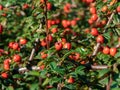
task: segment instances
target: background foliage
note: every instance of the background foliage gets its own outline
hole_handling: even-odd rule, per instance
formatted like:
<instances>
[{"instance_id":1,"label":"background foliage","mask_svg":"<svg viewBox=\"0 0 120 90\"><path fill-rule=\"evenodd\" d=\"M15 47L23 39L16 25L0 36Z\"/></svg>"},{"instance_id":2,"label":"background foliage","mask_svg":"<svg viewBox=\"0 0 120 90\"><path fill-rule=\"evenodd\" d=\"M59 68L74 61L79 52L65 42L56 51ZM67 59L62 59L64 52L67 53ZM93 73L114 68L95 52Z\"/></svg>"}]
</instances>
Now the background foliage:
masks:
<instances>
[{"instance_id":1,"label":"background foliage","mask_svg":"<svg viewBox=\"0 0 120 90\"><path fill-rule=\"evenodd\" d=\"M94 90L103 90L110 85L111 90L120 90L120 75L119 71L120 67L120 51L119 47L120 41L119 37L120 35L120 14L119 16L120 11L116 11L116 7L120 6L120 2L116 0L55 0L50 0L46 1L42 0L0 0L0 6L4 7L0 11L0 24L3 27L3 31L1 27L0 38L0 75L1 73L0 82L0 88L4 90L23 90L27 89L32 90L67 90L87 90L91 88ZM102 35L104 39L102 44L100 41L100 45L95 55L93 55L94 50L96 50L96 44L99 43L96 39L98 35ZM103 50L106 46L110 48L115 48L116 52L112 54L108 52L106 55ZM29 61L32 49L36 48L35 49L34 56L31 61ZM27 67L28 72L19 72L19 69L23 67ZM90 11L91 7L96 7L96 13L97 17L93 16L94 10ZM37 66L41 69L37 71L35 70L31 70L31 66ZM17 56L18 61L15 61L14 55L20 55L20 60ZM25 44L20 43L21 38L26 40ZM98 33L92 32L92 28L97 29ZM5 63L6 59L9 59L8 64ZM11 46L10 48L10 43L17 43ZM2 76L3 73L6 73L6 77ZM90 22L91 18L96 19ZM60 43L58 45L57 47L56 42ZM39 39L36 43L36 39ZM91 67L95 66L99 68ZM8 69L4 68L8 66Z\"/></svg>"}]
</instances>

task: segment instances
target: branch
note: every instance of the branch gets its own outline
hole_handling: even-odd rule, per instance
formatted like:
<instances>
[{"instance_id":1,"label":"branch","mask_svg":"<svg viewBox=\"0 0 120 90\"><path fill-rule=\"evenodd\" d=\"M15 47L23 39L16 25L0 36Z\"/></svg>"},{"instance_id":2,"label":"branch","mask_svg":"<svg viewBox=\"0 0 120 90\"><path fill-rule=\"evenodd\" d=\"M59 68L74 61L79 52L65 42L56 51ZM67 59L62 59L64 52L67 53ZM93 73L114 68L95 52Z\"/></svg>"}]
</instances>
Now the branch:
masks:
<instances>
[{"instance_id":1,"label":"branch","mask_svg":"<svg viewBox=\"0 0 120 90\"><path fill-rule=\"evenodd\" d=\"M101 44L99 43L97 43L94 50L92 55L90 56L92 57L96 55ZM113 12L110 17L106 25L107 26L110 24L115 13ZM105 29L104 29L103 33L107 30Z\"/></svg>"},{"instance_id":2,"label":"branch","mask_svg":"<svg viewBox=\"0 0 120 90\"><path fill-rule=\"evenodd\" d=\"M107 85L106 86L106 90L110 90L111 84L113 80L112 78L112 74L110 74L109 77L109 81Z\"/></svg>"},{"instance_id":3,"label":"branch","mask_svg":"<svg viewBox=\"0 0 120 90\"><path fill-rule=\"evenodd\" d=\"M91 69L99 70L104 69L110 68L106 65L91 65Z\"/></svg>"},{"instance_id":4,"label":"branch","mask_svg":"<svg viewBox=\"0 0 120 90\"><path fill-rule=\"evenodd\" d=\"M44 10L45 8L44 12L45 16L46 28L46 34L48 37L49 33L49 32L47 20L47 4L46 0L44 0L45 4L45 6ZM48 38L47 43L47 49L49 49L49 46L50 42Z\"/></svg>"},{"instance_id":5,"label":"branch","mask_svg":"<svg viewBox=\"0 0 120 90\"><path fill-rule=\"evenodd\" d=\"M35 45L31 52L29 59L29 61L33 61L32 60L34 56L35 50L39 41L38 37L37 39L36 37L35 44Z\"/></svg>"},{"instance_id":6,"label":"branch","mask_svg":"<svg viewBox=\"0 0 120 90\"><path fill-rule=\"evenodd\" d=\"M22 68L16 69L19 73L26 72L30 71L26 68L28 67L24 67ZM31 70L37 70L35 71L41 70L41 68L37 66L33 66L32 65Z\"/></svg>"}]
</instances>

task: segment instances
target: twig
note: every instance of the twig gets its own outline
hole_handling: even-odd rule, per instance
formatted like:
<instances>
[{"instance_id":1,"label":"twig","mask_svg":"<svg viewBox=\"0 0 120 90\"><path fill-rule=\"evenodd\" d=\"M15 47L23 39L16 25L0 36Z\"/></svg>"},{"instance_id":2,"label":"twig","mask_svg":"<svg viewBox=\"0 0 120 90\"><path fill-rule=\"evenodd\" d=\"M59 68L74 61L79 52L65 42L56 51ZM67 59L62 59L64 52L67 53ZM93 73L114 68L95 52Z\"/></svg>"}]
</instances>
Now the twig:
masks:
<instances>
[{"instance_id":1,"label":"twig","mask_svg":"<svg viewBox=\"0 0 120 90\"><path fill-rule=\"evenodd\" d=\"M91 69L99 70L104 69L110 68L106 65L91 65Z\"/></svg>"},{"instance_id":2,"label":"twig","mask_svg":"<svg viewBox=\"0 0 120 90\"><path fill-rule=\"evenodd\" d=\"M46 32L47 38L49 34L47 19L47 4L46 0L44 0L45 4L44 2L45 6L45 11L44 12L45 16L46 28ZM49 46L50 42L48 38L47 42L47 49L49 49Z\"/></svg>"},{"instance_id":3,"label":"twig","mask_svg":"<svg viewBox=\"0 0 120 90\"><path fill-rule=\"evenodd\" d=\"M20 72L26 72L30 71L26 68L28 67L22 67L24 68L20 68L17 70L20 74ZM41 68L37 66L33 66L32 65L31 70L37 70L35 71L41 70Z\"/></svg>"},{"instance_id":4,"label":"twig","mask_svg":"<svg viewBox=\"0 0 120 90\"><path fill-rule=\"evenodd\" d=\"M62 87L60 83L58 83L57 88L57 90L62 90Z\"/></svg>"},{"instance_id":5,"label":"twig","mask_svg":"<svg viewBox=\"0 0 120 90\"><path fill-rule=\"evenodd\" d=\"M33 61L31 60L33 59L36 47L39 41L38 37L37 39L36 37L35 44L35 45L31 52L29 59L29 61Z\"/></svg>"},{"instance_id":6,"label":"twig","mask_svg":"<svg viewBox=\"0 0 120 90\"><path fill-rule=\"evenodd\" d=\"M96 55L100 46L100 43L97 43L94 50L92 55L90 56L92 57ZM114 12L113 12L110 17L106 25L107 26L110 24L114 15ZM104 29L103 33L107 30L105 29Z\"/></svg>"},{"instance_id":7,"label":"twig","mask_svg":"<svg viewBox=\"0 0 120 90\"><path fill-rule=\"evenodd\" d=\"M92 55L93 56L95 56L97 53L99 49L100 45L100 43L97 43L96 47L95 45L95 49Z\"/></svg>"},{"instance_id":8,"label":"twig","mask_svg":"<svg viewBox=\"0 0 120 90\"><path fill-rule=\"evenodd\" d=\"M110 74L109 79L109 81L107 85L106 86L106 90L110 90L111 84L113 80L112 78L112 74Z\"/></svg>"}]
</instances>

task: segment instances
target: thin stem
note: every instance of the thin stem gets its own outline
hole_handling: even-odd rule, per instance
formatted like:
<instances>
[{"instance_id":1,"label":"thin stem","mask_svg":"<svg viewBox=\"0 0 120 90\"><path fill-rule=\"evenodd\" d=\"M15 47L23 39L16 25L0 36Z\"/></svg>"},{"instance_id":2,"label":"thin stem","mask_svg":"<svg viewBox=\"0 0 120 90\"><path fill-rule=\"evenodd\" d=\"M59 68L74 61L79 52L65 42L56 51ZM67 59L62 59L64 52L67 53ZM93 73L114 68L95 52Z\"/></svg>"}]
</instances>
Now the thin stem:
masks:
<instances>
[{"instance_id":1,"label":"thin stem","mask_svg":"<svg viewBox=\"0 0 120 90\"><path fill-rule=\"evenodd\" d=\"M46 35L48 38L49 32L47 20L47 4L46 0L44 0L45 4L45 11L44 12L45 16L46 28ZM50 43L49 39L47 39L47 49L49 49L49 45Z\"/></svg>"},{"instance_id":2,"label":"thin stem","mask_svg":"<svg viewBox=\"0 0 120 90\"><path fill-rule=\"evenodd\" d=\"M92 57L96 55L101 44L99 43L97 43L94 50L92 55L90 56ZM110 17L106 25L107 26L110 24L115 13L113 12ZM107 30L105 29L104 29L103 33Z\"/></svg>"}]
</instances>

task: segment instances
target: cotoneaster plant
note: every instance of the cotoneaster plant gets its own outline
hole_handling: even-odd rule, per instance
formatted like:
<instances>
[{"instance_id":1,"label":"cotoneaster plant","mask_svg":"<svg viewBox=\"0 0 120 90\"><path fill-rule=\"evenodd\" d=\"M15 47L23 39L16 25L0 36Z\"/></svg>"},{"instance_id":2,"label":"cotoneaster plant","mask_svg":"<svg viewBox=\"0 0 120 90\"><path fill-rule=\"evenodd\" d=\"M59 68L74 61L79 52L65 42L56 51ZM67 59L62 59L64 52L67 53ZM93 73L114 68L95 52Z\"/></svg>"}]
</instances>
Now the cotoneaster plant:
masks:
<instances>
[{"instance_id":1,"label":"cotoneaster plant","mask_svg":"<svg viewBox=\"0 0 120 90\"><path fill-rule=\"evenodd\" d=\"M120 17L120 4L118 0L57 0L7 0L9 1L2 0L0 3L0 89L5 90L59 90L119 90L120 88L119 80L120 54L120 33L119 29Z\"/></svg>"}]
</instances>

